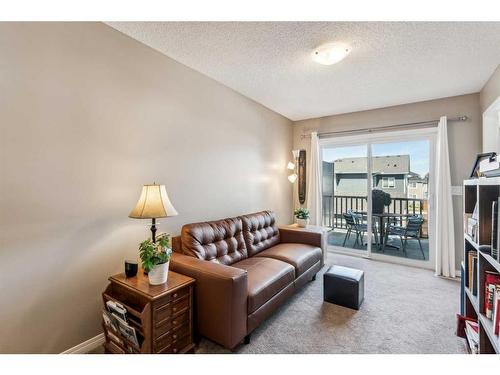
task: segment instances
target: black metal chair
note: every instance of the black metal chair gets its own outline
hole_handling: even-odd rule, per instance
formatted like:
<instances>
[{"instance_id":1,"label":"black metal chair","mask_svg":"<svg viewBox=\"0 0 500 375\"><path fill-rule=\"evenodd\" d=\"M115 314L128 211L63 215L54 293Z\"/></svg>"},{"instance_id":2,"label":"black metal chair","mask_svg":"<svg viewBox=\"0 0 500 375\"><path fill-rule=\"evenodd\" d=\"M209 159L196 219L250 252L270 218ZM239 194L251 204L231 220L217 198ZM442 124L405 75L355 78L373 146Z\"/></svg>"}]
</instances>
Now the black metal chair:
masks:
<instances>
[{"instance_id":1,"label":"black metal chair","mask_svg":"<svg viewBox=\"0 0 500 375\"><path fill-rule=\"evenodd\" d=\"M346 223L347 231L343 243L343 247L345 247L346 242L350 237L350 236L353 231L356 233L356 237L355 241L354 246L358 245L358 240L361 235L361 246L363 246L363 233L367 231L367 226L358 222L358 218L353 213L348 211L348 212L342 214Z\"/></svg>"},{"instance_id":2,"label":"black metal chair","mask_svg":"<svg viewBox=\"0 0 500 375\"><path fill-rule=\"evenodd\" d=\"M346 222L347 230L342 246L345 247L346 242L350 237L351 233L354 231L356 234L356 239L354 245L355 246L361 242L361 247L364 246L363 239L364 235L367 231L367 224L363 224L363 215L355 213L350 210L342 214ZM375 237L376 244L378 245L378 239L376 226L374 224L373 228L373 232Z\"/></svg>"},{"instance_id":3,"label":"black metal chair","mask_svg":"<svg viewBox=\"0 0 500 375\"><path fill-rule=\"evenodd\" d=\"M384 251L389 235L394 235L399 236L401 243L401 247L405 256L407 256L406 249L408 239L417 239L424 261L425 260L425 256L420 239L420 234L423 222L424 221L423 217L417 215L415 216L408 217L406 226L404 227L389 224L386 230L385 234L385 238L383 242L382 251Z\"/></svg>"}]
</instances>

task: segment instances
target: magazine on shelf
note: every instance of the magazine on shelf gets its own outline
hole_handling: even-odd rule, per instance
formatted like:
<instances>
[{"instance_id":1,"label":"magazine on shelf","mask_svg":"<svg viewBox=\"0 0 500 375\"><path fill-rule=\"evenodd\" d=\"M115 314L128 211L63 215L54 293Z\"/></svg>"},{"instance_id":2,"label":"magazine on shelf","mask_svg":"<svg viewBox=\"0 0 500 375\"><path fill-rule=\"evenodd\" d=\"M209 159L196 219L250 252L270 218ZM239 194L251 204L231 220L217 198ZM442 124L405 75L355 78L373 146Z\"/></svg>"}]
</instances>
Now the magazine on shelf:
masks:
<instances>
[{"instance_id":1,"label":"magazine on shelf","mask_svg":"<svg viewBox=\"0 0 500 375\"><path fill-rule=\"evenodd\" d=\"M478 323L476 322L470 321L466 321L465 324L465 331L467 339L470 349L473 354L477 354L478 353L479 345L479 330Z\"/></svg>"},{"instance_id":2,"label":"magazine on shelf","mask_svg":"<svg viewBox=\"0 0 500 375\"><path fill-rule=\"evenodd\" d=\"M122 319L122 320L127 321L127 311L124 306L119 303L114 301L109 300L106 302L106 306L109 312L115 314Z\"/></svg>"},{"instance_id":3,"label":"magazine on shelf","mask_svg":"<svg viewBox=\"0 0 500 375\"><path fill-rule=\"evenodd\" d=\"M131 342L136 346L139 347L139 343L137 337L135 329L128 324L127 321L124 320L114 313L112 313L113 319L114 317L118 325L118 329L121 335L121 336L125 338Z\"/></svg>"},{"instance_id":4,"label":"magazine on shelf","mask_svg":"<svg viewBox=\"0 0 500 375\"><path fill-rule=\"evenodd\" d=\"M134 345L139 347L139 340L138 340L135 328L129 324L127 316L127 310L120 303L112 301L107 301L106 306L107 310L103 310L102 315L107 334L115 341L123 345L124 345L124 338Z\"/></svg>"},{"instance_id":5,"label":"magazine on shelf","mask_svg":"<svg viewBox=\"0 0 500 375\"><path fill-rule=\"evenodd\" d=\"M108 333L109 331L117 333L118 331L118 327L113 317L109 311L105 310L103 310L102 313L103 321L106 328L108 328Z\"/></svg>"}]
</instances>

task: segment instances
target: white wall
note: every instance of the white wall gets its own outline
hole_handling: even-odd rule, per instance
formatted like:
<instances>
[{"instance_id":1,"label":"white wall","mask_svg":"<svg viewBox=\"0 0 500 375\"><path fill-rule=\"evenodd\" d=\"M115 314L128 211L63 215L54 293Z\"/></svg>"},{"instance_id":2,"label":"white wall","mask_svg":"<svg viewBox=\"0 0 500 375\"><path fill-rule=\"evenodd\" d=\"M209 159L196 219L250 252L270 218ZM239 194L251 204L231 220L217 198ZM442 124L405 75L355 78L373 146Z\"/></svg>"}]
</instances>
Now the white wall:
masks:
<instances>
[{"instance_id":1,"label":"white wall","mask_svg":"<svg viewBox=\"0 0 500 375\"><path fill-rule=\"evenodd\" d=\"M100 330L100 296L109 275L123 271L123 259L137 256L137 244L148 235L148 222L127 218L138 198L143 183L164 183L179 216L160 220L160 230L178 234L183 223L226 217L266 209L277 210L281 224L291 221L291 189L285 168L292 147L292 129L290 121L218 83L172 60L101 23L0 23L0 268L0 287L2 303L0 311L0 352L60 352L98 334Z\"/></svg>"},{"instance_id":2,"label":"white wall","mask_svg":"<svg viewBox=\"0 0 500 375\"><path fill-rule=\"evenodd\" d=\"M482 152L495 152L500 153L500 146L499 148L500 139L500 64L481 90L480 95L480 101L481 111L483 114L483 143Z\"/></svg>"},{"instance_id":3,"label":"white wall","mask_svg":"<svg viewBox=\"0 0 500 375\"><path fill-rule=\"evenodd\" d=\"M500 65L498 65L496 69L480 91L480 100L481 112L484 112L500 95Z\"/></svg>"}]
</instances>

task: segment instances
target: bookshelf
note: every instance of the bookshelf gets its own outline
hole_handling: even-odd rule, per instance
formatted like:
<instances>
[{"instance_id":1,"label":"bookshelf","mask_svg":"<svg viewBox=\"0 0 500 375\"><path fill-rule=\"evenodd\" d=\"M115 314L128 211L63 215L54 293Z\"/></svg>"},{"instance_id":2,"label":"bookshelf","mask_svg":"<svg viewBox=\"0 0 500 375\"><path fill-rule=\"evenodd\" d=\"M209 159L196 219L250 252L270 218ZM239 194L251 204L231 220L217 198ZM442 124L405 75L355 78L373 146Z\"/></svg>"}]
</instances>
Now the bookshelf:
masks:
<instances>
[{"instance_id":1,"label":"bookshelf","mask_svg":"<svg viewBox=\"0 0 500 375\"><path fill-rule=\"evenodd\" d=\"M492 203L500 198L500 177L465 180L463 185L464 191L463 197L464 243L464 261L462 265L464 272L463 288L464 292L463 298L464 302L463 311L467 317L477 319L479 328L479 354L500 354L500 337L494 334L494 328L492 320L487 318L485 314L485 275L486 271L500 272L500 262L485 251L484 245L491 246L492 232ZM467 233L467 219L472 216L476 205L478 217L476 235L472 236ZM474 271L469 261L469 251L477 251L477 266ZM471 276L478 288L475 295L469 288Z\"/></svg>"}]
</instances>

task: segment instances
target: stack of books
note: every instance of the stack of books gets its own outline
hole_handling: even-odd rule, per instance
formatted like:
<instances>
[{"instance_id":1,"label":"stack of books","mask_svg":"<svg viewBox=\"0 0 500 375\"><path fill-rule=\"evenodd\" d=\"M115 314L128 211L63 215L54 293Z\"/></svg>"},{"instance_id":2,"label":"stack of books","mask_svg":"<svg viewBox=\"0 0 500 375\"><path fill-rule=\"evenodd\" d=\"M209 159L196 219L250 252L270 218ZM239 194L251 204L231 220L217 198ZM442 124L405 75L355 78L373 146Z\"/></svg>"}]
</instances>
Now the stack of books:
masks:
<instances>
[{"instance_id":1,"label":"stack of books","mask_svg":"<svg viewBox=\"0 0 500 375\"><path fill-rule=\"evenodd\" d=\"M487 318L492 320L495 335L499 335L500 327L500 274L496 272L485 271L485 291L484 298L485 314Z\"/></svg>"},{"instance_id":2,"label":"stack of books","mask_svg":"<svg viewBox=\"0 0 500 375\"><path fill-rule=\"evenodd\" d=\"M467 320L466 322L465 320L465 332L467 340L470 350L472 354L478 354L479 350L479 330L478 323L476 322Z\"/></svg>"},{"instance_id":3,"label":"stack of books","mask_svg":"<svg viewBox=\"0 0 500 375\"><path fill-rule=\"evenodd\" d=\"M468 287L470 291L471 291L473 295L477 296L477 276L478 270L477 272L478 260L478 255L476 250L470 250L468 253Z\"/></svg>"}]
</instances>

